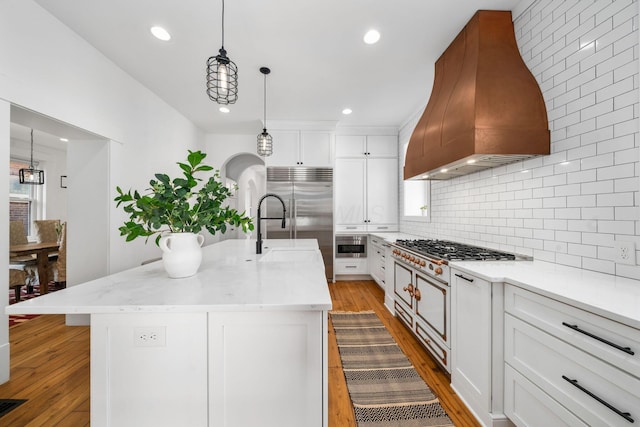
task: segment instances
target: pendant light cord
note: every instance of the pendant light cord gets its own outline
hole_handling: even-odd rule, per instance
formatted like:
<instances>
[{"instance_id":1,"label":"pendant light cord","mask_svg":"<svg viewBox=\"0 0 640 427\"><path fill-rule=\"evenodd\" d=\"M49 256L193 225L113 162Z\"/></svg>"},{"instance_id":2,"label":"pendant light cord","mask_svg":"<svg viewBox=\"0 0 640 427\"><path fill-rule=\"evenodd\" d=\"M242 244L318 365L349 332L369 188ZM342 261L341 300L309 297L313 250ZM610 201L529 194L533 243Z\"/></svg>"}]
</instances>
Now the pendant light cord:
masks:
<instances>
[{"instance_id":1,"label":"pendant light cord","mask_svg":"<svg viewBox=\"0 0 640 427\"><path fill-rule=\"evenodd\" d=\"M33 163L33 129L31 129L31 148L30 165L30 169L34 170Z\"/></svg>"},{"instance_id":2,"label":"pendant light cord","mask_svg":"<svg viewBox=\"0 0 640 427\"><path fill-rule=\"evenodd\" d=\"M221 21L222 25L221 24L222 32L222 47L224 50L224 0L222 0L222 17Z\"/></svg>"},{"instance_id":3,"label":"pendant light cord","mask_svg":"<svg viewBox=\"0 0 640 427\"><path fill-rule=\"evenodd\" d=\"M266 125L266 98L267 94L266 89L266 79L267 75L265 73L264 75L264 106L263 110L264 116L264 130L266 131L267 126Z\"/></svg>"}]
</instances>

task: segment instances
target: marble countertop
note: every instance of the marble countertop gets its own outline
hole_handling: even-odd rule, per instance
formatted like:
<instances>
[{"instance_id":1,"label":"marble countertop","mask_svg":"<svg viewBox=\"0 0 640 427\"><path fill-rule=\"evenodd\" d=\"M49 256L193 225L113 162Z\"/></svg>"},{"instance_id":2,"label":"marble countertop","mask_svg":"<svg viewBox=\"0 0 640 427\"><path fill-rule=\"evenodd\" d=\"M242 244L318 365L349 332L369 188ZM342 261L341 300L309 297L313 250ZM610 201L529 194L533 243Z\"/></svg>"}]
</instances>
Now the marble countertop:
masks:
<instances>
[{"instance_id":1,"label":"marble countertop","mask_svg":"<svg viewBox=\"0 0 640 427\"><path fill-rule=\"evenodd\" d=\"M252 311L267 310L330 310L332 305L325 274L323 261L316 239L282 240L264 240L262 255L255 255L256 240L225 240L203 248L203 260L197 274L191 277L179 279L168 278L161 261L137 267L8 306L4 311L8 314L48 314L156 312Z\"/></svg>"},{"instance_id":2,"label":"marble countertop","mask_svg":"<svg viewBox=\"0 0 640 427\"><path fill-rule=\"evenodd\" d=\"M611 319L630 326L640 329L640 281L552 263L535 261L458 261L449 263L450 267L458 269L480 278L493 282L503 282L512 284Z\"/></svg>"}]
</instances>

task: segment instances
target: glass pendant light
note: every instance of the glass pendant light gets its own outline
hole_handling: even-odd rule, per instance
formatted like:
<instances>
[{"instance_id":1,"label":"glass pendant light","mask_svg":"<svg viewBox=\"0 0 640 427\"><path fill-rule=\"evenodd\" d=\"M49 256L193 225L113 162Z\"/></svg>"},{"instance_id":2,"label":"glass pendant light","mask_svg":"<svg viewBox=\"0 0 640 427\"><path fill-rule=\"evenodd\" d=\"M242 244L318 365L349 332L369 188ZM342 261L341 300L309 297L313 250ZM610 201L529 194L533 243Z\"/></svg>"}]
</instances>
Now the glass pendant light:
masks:
<instances>
[{"instance_id":1,"label":"glass pendant light","mask_svg":"<svg viewBox=\"0 0 640 427\"><path fill-rule=\"evenodd\" d=\"M227 52L224 48L224 0L222 0L222 45L218 55L209 57L207 61L207 93L210 99L220 104L234 104L237 100L237 69L236 64L227 57Z\"/></svg>"},{"instance_id":2,"label":"glass pendant light","mask_svg":"<svg viewBox=\"0 0 640 427\"><path fill-rule=\"evenodd\" d=\"M257 139L257 154L264 157L272 155L273 153L272 137L268 133L266 127L267 127L266 122L266 76L270 73L270 69L266 67L261 67L260 71L264 76L264 118L263 122L264 126L262 133L258 134Z\"/></svg>"},{"instance_id":3,"label":"glass pendant light","mask_svg":"<svg viewBox=\"0 0 640 427\"><path fill-rule=\"evenodd\" d=\"M31 129L31 151L30 164L29 168L23 168L19 170L19 181L21 184L40 185L44 185L44 171L35 169L33 163L33 129Z\"/></svg>"}]
</instances>

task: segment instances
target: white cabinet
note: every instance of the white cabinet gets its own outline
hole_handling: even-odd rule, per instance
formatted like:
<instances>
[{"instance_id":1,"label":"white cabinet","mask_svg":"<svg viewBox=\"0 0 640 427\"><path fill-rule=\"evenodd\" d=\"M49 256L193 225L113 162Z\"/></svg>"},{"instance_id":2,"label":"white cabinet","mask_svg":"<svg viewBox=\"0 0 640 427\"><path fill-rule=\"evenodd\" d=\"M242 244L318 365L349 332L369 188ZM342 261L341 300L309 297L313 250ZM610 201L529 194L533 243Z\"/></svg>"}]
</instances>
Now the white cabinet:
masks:
<instances>
[{"instance_id":1,"label":"white cabinet","mask_svg":"<svg viewBox=\"0 0 640 427\"><path fill-rule=\"evenodd\" d=\"M298 166L321 167L332 167L332 147L333 133L324 131L275 130L270 132L273 139L273 154L265 158L266 166Z\"/></svg>"},{"instance_id":2,"label":"white cabinet","mask_svg":"<svg viewBox=\"0 0 640 427\"><path fill-rule=\"evenodd\" d=\"M336 159L334 172L335 214L336 231L398 231L398 182L397 135L338 135L336 139Z\"/></svg>"},{"instance_id":3,"label":"white cabinet","mask_svg":"<svg viewBox=\"0 0 640 427\"><path fill-rule=\"evenodd\" d=\"M322 312L238 312L214 313L209 319L209 352L210 364L209 377L211 426L230 427L261 426L287 427L311 426L322 427L325 416L321 403L327 397L323 395L323 377L327 372L323 365L322 350L326 327L320 327L327 322Z\"/></svg>"},{"instance_id":4,"label":"white cabinet","mask_svg":"<svg viewBox=\"0 0 640 427\"><path fill-rule=\"evenodd\" d=\"M578 308L509 284L505 289L505 342L505 413L518 425L531 425L532 420L563 420L543 425L570 425L627 426L640 419L640 330L619 323Z\"/></svg>"},{"instance_id":5,"label":"white cabinet","mask_svg":"<svg viewBox=\"0 0 640 427\"><path fill-rule=\"evenodd\" d=\"M363 275L368 273L368 262L367 258L336 258L334 265L334 271L336 275Z\"/></svg>"},{"instance_id":6,"label":"white cabinet","mask_svg":"<svg viewBox=\"0 0 640 427\"><path fill-rule=\"evenodd\" d=\"M397 136L393 135L371 135L367 136L361 135L340 135L336 137L336 157L361 157L365 156L370 158L377 157L393 157L397 158L398 154Z\"/></svg>"},{"instance_id":7,"label":"white cabinet","mask_svg":"<svg viewBox=\"0 0 640 427\"><path fill-rule=\"evenodd\" d=\"M491 283L451 267L451 274L451 360L451 386L484 426L504 426L509 424L503 412L502 317L503 310L502 283Z\"/></svg>"},{"instance_id":8,"label":"white cabinet","mask_svg":"<svg viewBox=\"0 0 640 427\"><path fill-rule=\"evenodd\" d=\"M327 385L328 362L325 356L327 345L327 311L222 311L205 313L143 313L91 314L91 426L144 426L165 427L183 426L204 427L235 427L255 426L274 427L327 427L328 392Z\"/></svg>"},{"instance_id":9,"label":"white cabinet","mask_svg":"<svg viewBox=\"0 0 640 427\"><path fill-rule=\"evenodd\" d=\"M369 273L382 289L386 290L386 249L389 245L384 242L384 240L378 237L370 235L369 240L368 256L369 260Z\"/></svg>"},{"instance_id":10,"label":"white cabinet","mask_svg":"<svg viewBox=\"0 0 640 427\"><path fill-rule=\"evenodd\" d=\"M381 231L397 231L398 208L397 158L377 158L373 159L357 158L338 158L336 162L334 171L335 211L336 230Z\"/></svg>"}]
</instances>

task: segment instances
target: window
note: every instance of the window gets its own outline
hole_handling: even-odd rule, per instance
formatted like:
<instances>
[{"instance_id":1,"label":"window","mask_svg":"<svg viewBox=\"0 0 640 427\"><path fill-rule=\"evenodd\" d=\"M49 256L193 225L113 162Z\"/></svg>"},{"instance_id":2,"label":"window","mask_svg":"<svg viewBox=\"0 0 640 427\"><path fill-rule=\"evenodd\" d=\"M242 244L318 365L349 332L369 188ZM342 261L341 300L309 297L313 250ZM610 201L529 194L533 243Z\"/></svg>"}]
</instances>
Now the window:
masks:
<instances>
[{"instance_id":1,"label":"window","mask_svg":"<svg viewBox=\"0 0 640 427\"><path fill-rule=\"evenodd\" d=\"M23 221L28 236L32 234L32 221L41 217L42 207L40 201L42 198L42 186L38 185L30 185L20 184L19 179L19 170L22 168L28 168L29 164L24 161L11 159L10 164L9 177L10 213L10 221Z\"/></svg>"},{"instance_id":2,"label":"window","mask_svg":"<svg viewBox=\"0 0 640 427\"><path fill-rule=\"evenodd\" d=\"M405 220L430 222L430 202L431 182L427 180L405 180L403 183L403 191L404 199L403 214ZM404 158L406 158L406 153L408 145L407 141L403 146Z\"/></svg>"}]
</instances>

